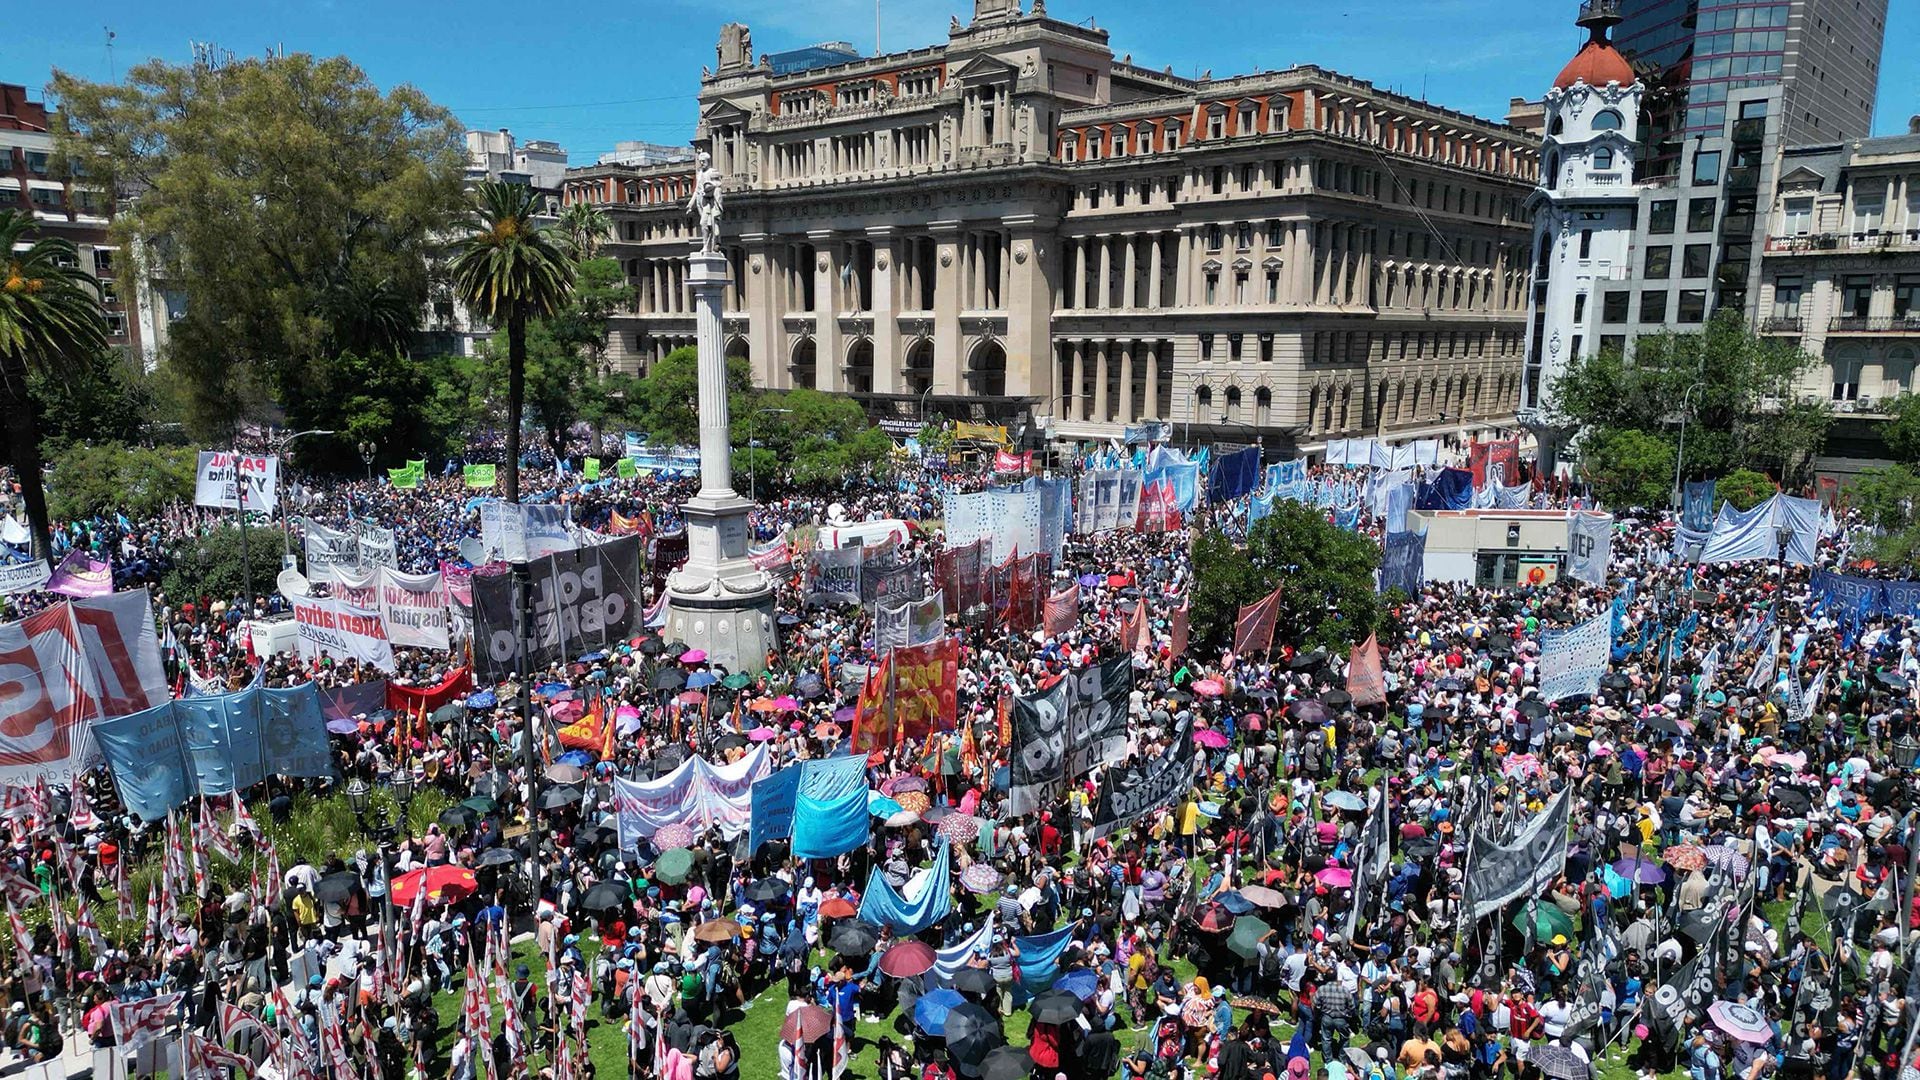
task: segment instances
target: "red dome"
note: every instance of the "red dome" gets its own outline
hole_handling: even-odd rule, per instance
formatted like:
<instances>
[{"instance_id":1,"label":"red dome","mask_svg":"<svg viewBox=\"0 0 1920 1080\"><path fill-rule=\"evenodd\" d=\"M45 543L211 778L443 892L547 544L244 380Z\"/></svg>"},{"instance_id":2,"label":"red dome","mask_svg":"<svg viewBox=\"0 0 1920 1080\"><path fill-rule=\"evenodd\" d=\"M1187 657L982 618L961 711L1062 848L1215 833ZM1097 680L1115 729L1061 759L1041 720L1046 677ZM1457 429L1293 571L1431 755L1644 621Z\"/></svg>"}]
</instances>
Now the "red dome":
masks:
<instances>
[{"instance_id":1,"label":"red dome","mask_svg":"<svg viewBox=\"0 0 1920 1080\"><path fill-rule=\"evenodd\" d=\"M1635 80L1633 69L1623 56L1609 43L1603 40L1589 40L1560 73L1554 84L1557 89L1568 89L1580 80L1593 87L1603 87L1612 82L1617 82L1624 86L1632 84Z\"/></svg>"}]
</instances>

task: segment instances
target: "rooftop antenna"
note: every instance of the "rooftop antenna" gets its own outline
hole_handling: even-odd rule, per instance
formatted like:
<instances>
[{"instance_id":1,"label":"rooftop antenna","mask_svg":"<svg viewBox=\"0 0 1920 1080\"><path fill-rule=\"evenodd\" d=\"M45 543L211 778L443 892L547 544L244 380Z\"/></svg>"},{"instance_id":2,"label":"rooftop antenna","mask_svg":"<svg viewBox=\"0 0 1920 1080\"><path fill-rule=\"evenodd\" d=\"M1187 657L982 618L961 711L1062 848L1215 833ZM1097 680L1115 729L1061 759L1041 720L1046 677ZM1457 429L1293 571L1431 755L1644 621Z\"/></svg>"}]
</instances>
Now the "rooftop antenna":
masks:
<instances>
[{"instance_id":1,"label":"rooftop antenna","mask_svg":"<svg viewBox=\"0 0 1920 1080\"><path fill-rule=\"evenodd\" d=\"M113 51L116 35L109 25L102 25L105 36L105 46L106 56L109 68L109 83L117 81L117 74Z\"/></svg>"},{"instance_id":2,"label":"rooftop antenna","mask_svg":"<svg viewBox=\"0 0 1920 1080\"><path fill-rule=\"evenodd\" d=\"M875 0L874 20L875 24L875 56L883 55L881 41L881 0Z\"/></svg>"}]
</instances>

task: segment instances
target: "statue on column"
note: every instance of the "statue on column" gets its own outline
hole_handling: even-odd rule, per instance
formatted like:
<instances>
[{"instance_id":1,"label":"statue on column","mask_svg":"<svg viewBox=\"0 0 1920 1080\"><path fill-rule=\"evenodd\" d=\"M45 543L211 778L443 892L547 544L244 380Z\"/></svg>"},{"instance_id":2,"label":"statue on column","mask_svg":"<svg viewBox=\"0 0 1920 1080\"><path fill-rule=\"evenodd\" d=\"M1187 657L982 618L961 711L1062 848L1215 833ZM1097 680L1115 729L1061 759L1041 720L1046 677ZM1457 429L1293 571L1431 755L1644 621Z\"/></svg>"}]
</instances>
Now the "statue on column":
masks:
<instances>
[{"instance_id":1,"label":"statue on column","mask_svg":"<svg viewBox=\"0 0 1920 1080\"><path fill-rule=\"evenodd\" d=\"M724 203L720 171L713 166L709 153L703 150L698 153L694 189L686 210L687 215L698 217L701 234L701 252L714 253L718 250L720 223Z\"/></svg>"}]
</instances>

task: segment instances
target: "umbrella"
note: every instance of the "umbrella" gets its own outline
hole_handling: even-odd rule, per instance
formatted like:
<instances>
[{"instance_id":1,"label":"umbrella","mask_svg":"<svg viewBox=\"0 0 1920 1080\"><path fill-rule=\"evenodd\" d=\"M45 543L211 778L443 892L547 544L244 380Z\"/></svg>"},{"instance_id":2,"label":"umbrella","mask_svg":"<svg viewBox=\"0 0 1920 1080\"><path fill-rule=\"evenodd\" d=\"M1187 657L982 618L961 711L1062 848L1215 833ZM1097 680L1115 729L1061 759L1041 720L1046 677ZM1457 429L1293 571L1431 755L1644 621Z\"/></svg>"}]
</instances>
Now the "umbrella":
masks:
<instances>
[{"instance_id":1,"label":"umbrella","mask_svg":"<svg viewBox=\"0 0 1920 1080\"><path fill-rule=\"evenodd\" d=\"M317 881L314 890L315 898L323 902L336 903L344 902L362 888L358 875L351 871L341 871L324 876Z\"/></svg>"},{"instance_id":2,"label":"umbrella","mask_svg":"<svg viewBox=\"0 0 1920 1080\"><path fill-rule=\"evenodd\" d=\"M747 707L748 710L758 713L771 713L781 711L773 698L755 698Z\"/></svg>"},{"instance_id":3,"label":"umbrella","mask_svg":"<svg viewBox=\"0 0 1920 1080\"><path fill-rule=\"evenodd\" d=\"M475 796L464 800L459 804L483 815L491 812L498 806L493 799L483 796Z\"/></svg>"},{"instance_id":4,"label":"umbrella","mask_svg":"<svg viewBox=\"0 0 1920 1080\"><path fill-rule=\"evenodd\" d=\"M472 869L449 864L415 870L396 876L391 885L392 902L398 906L410 906L423 888L430 901L451 901L471 894L477 889L478 883Z\"/></svg>"},{"instance_id":5,"label":"umbrella","mask_svg":"<svg viewBox=\"0 0 1920 1080\"><path fill-rule=\"evenodd\" d=\"M1234 920L1230 912L1218 904L1208 904L1201 911L1195 922L1196 928L1207 933L1221 933L1230 929Z\"/></svg>"},{"instance_id":6,"label":"umbrella","mask_svg":"<svg viewBox=\"0 0 1920 1080\"><path fill-rule=\"evenodd\" d=\"M1225 685L1221 680L1208 678L1199 680L1192 684L1192 693L1202 697L1213 698L1221 696L1225 691Z\"/></svg>"},{"instance_id":7,"label":"umbrella","mask_svg":"<svg viewBox=\"0 0 1920 1080\"><path fill-rule=\"evenodd\" d=\"M1549 714L1551 709L1549 704L1536 697L1529 697L1522 700L1518 706L1518 711L1525 717L1531 720L1537 720Z\"/></svg>"},{"instance_id":8,"label":"umbrella","mask_svg":"<svg viewBox=\"0 0 1920 1080\"><path fill-rule=\"evenodd\" d=\"M497 702L497 696L493 690L481 690L469 696L466 700L465 704L468 709L484 709L493 707Z\"/></svg>"},{"instance_id":9,"label":"umbrella","mask_svg":"<svg viewBox=\"0 0 1920 1080\"><path fill-rule=\"evenodd\" d=\"M1707 864L1707 858L1699 845L1683 844L1666 848L1662 854L1662 860L1677 869L1684 871L1695 871L1703 869Z\"/></svg>"},{"instance_id":10,"label":"umbrella","mask_svg":"<svg viewBox=\"0 0 1920 1080\"><path fill-rule=\"evenodd\" d=\"M741 925L732 918L718 918L701 923L694 928L692 934L695 940L716 944L729 942L740 935Z\"/></svg>"},{"instance_id":11,"label":"umbrella","mask_svg":"<svg viewBox=\"0 0 1920 1080\"><path fill-rule=\"evenodd\" d=\"M652 837L653 846L662 851L690 848L695 840L693 829L685 823L674 822L660 828Z\"/></svg>"},{"instance_id":12,"label":"umbrella","mask_svg":"<svg viewBox=\"0 0 1920 1080\"><path fill-rule=\"evenodd\" d=\"M628 890L622 884L612 881L601 881L590 887L582 898L582 908L590 913L611 912L619 911L625 907L629 899Z\"/></svg>"},{"instance_id":13,"label":"umbrella","mask_svg":"<svg viewBox=\"0 0 1920 1080\"><path fill-rule=\"evenodd\" d=\"M1352 703L1352 697L1347 691L1337 688L1326 691L1320 695L1320 700L1330 706L1337 708L1344 707Z\"/></svg>"},{"instance_id":14,"label":"umbrella","mask_svg":"<svg viewBox=\"0 0 1920 1080\"><path fill-rule=\"evenodd\" d=\"M666 690L677 691L683 689L687 683L685 677L678 669L664 668L654 674L650 681L650 687L655 690Z\"/></svg>"},{"instance_id":15,"label":"umbrella","mask_svg":"<svg viewBox=\"0 0 1920 1080\"><path fill-rule=\"evenodd\" d=\"M585 777L585 772L579 765L557 762L547 767L543 775L545 779L556 784L573 784L581 782Z\"/></svg>"},{"instance_id":16,"label":"umbrella","mask_svg":"<svg viewBox=\"0 0 1920 1080\"><path fill-rule=\"evenodd\" d=\"M1192 735L1193 741L1200 746L1212 749L1219 749L1228 746L1231 741L1222 732L1209 728L1201 728L1194 731Z\"/></svg>"},{"instance_id":17,"label":"umbrella","mask_svg":"<svg viewBox=\"0 0 1920 1080\"><path fill-rule=\"evenodd\" d=\"M1811 809L1812 797L1800 788L1783 786L1775 786L1768 796L1769 802L1776 814L1791 817L1804 815Z\"/></svg>"},{"instance_id":18,"label":"umbrella","mask_svg":"<svg viewBox=\"0 0 1920 1080\"><path fill-rule=\"evenodd\" d=\"M1638 884L1649 885L1659 884L1666 880L1666 873L1657 865L1643 858L1630 858L1616 861L1611 865L1614 872Z\"/></svg>"},{"instance_id":19,"label":"umbrella","mask_svg":"<svg viewBox=\"0 0 1920 1080\"><path fill-rule=\"evenodd\" d=\"M1053 990L1067 993L1082 1001L1091 1000L1098 988L1098 973L1089 968L1079 968L1062 975L1053 982Z\"/></svg>"},{"instance_id":20,"label":"umbrella","mask_svg":"<svg viewBox=\"0 0 1920 1080\"><path fill-rule=\"evenodd\" d=\"M780 1033L782 1041L790 1043L811 1043L823 1037L833 1028L833 1014L824 1007L813 1004L806 1004L787 1014Z\"/></svg>"},{"instance_id":21,"label":"umbrella","mask_svg":"<svg viewBox=\"0 0 1920 1080\"><path fill-rule=\"evenodd\" d=\"M812 729L812 737L829 741L837 741L843 733L841 725L834 722L821 722Z\"/></svg>"},{"instance_id":22,"label":"umbrella","mask_svg":"<svg viewBox=\"0 0 1920 1080\"><path fill-rule=\"evenodd\" d=\"M820 676L813 672L809 671L800 675L796 680L794 685L797 695L802 698L810 700L818 698L824 695L825 689L824 683Z\"/></svg>"},{"instance_id":23,"label":"umbrella","mask_svg":"<svg viewBox=\"0 0 1920 1080\"><path fill-rule=\"evenodd\" d=\"M754 728L746 733L746 737L749 741L757 743L770 741L778 736L779 732L773 728L763 726Z\"/></svg>"},{"instance_id":24,"label":"umbrella","mask_svg":"<svg viewBox=\"0 0 1920 1080\"><path fill-rule=\"evenodd\" d=\"M791 887L785 880L775 877L765 877L752 882L742 890L743 897L749 902L758 906L765 906L788 895Z\"/></svg>"},{"instance_id":25,"label":"umbrella","mask_svg":"<svg viewBox=\"0 0 1920 1080\"><path fill-rule=\"evenodd\" d=\"M687 848L677 848L665 852L659 857L654 866L654 876L666 884L681 884L685 882L692 868L692 854Z\"/></svg>"},{"instance_id":26,"label":"umbrella","mask_svg":"<svg viewBox=\"0 0 1920 1080\"><path fill-rule=\"evenodd\" d=\"M990 970L984 968L964 967L952 977L953 989L965 994L984 996L995 992L997 987Z\"/></svg>"},{"instance_id":27,"label":"umbrella","mask_svg":"<svg viewBox=\"0 0 1920 1080\"><path fill-rule=\"evenodd\" d=\"M1029 1047L1000 1046L990 1051L980 1066L980 1080L1024 1080L1032 1075L1034 1068Z\"/></svg>"},{"instance_id":28,"label":"umbrella","mask_svg":"<svg viewBox=\"0 0 1920 1080\"><path fill-rule=\"evenodd\" d=\"M1250 960L1258 956L1258 944L1268 935L1272 933L1272 927L1259 918L1248 915L1244 915L1236 920L1233 930L1227 941L1227 948L1244 959Z\"/></svg>"},{"instance_id":29,"label":"umbrella","mask_svg":"<svg viewBox=\"0 0 1920 1080\"><path fill-rule=\"evenodd\" d=\"M637 647L643 655L652 656L660 655L664 650L664 644L656 637L648 637L641 639Z\"/></svg>"},{"instance_id":30,"label":"umbrella","mask_svg":"<svg viewBox=\"0 0 1920 1080\"><path fill-rule=\"evenodd\" d=\"M922 974L932 969L936 960L936 954L932 947L921 941L909 939L891 945L881 957L879 967L882 973L897 978L905 978Z\"/></svg>"},{"instance_id":31,"label":"umbrella","mask_svg":"<svg viewBox=\"0 0 1920 1080\"><path fill-rule=\"evenodd\" d=\"M691 649L679 654L679 662L687 664L696 664L705 662L707 658L706 651L697 649Z\"/></svg>"},{"instance_id":32,"label":"umbrella","mask_svg":"<svg viewBox=\"0 0 1920 1080\"><path fill-rule=\"evenodd\" d=\"M1353 873L1351 869L1337 866L1327 866L1317 872L1314 876L1319 882L1332 888L1348 888L1352 886L1353 878Z\"/></svg>"},{"instance_id":33,"label":"umbrella","mask_svg":"<svg viewBox=\"0 0 1920 1080\"><path fill-rule=\"evenodd\" d=\"M1670 736L1678 736L1687 733L1678 721L1664 713L1650 713L1640 718L1643 725L1653 731Z\"/></svg>"},{"instance_id":34,"label":"umbrella","mask_svg":"<svg viewBox=\"0 0 1920 1080\"><path fill-rule=\"evenodd\" d=\"M675 697L674 702L683 706L696 706L706 702L706 696L698 690L689 689L682 692Z\"/></svg>"},{"instance_id":35,"label":"umbrella","mask_svg":"<svg viewBox=\"0 0 1920 1080\"><path fill-rule=\"evenodd\" d=\"M744 672L734 672L720 680L720 685L731 690L741 690L752 684L752 677Z\"/></svg>"},{"instance_id":36,"label":"umbrella","mask_svg":"<svg viewBox=\"0 0 1920 1080\"><path fill-rule=\"evenodd\" d=\"M909 774L900 774L888 778L880 787L883 794L893 796L906 792L924 792L928 790L928 782L922 777Z\"/></svg>"},{"instance_id":37,"label":"umbrella","mask_svg":"<svg viewBox=\"0 0 1920 1080\"><path fill-rule=\"evenodd\" d=\"M894 801L899 804L904 811L911 812L917 816L922 814L931 807L931 801L927 793L920 791L903 791L894 796Z\"/></svg>"},{"instance_id":38,"label":"umbrella","mask_svg":"<svg viewBox=\"0 0 1920 1080\"><path fill-rule=\"evenodd\" d=\"M874 817L884 819L900 812L904 809L898 802L877 793L870 793L868 804L869 814Z\"/></svg>"},{"instance_id":39,"label":"umbrella","mask_svg":"<svg viewBox=\"0 0 1920 1080\"><path fill-rule=\"evenodd\" d=\"M1879 672L1875 677L1876 681L1890 688L1898 690L1906 690L1909 685L1909 680L1905 677L1893 672Z\"/></svg>"},{"instance_id":40,"label":"umbrella","mask_svg":"<svg viewBox=\"0 0 1920 1080\"><path fill-rule=\"evenodd\" d=\"M538 807L544 809L554 809L571 804L580 800L583 793L579 788L563 785L549 787L542 791L536 801Z\"/></svg>"},{"instance_id":41,"label":"umbrella","mask_svg":"<svg viewBox=\"0 0 1920 1080\"><path fill-rule=\"evenodd\" d=\"M453 828L470 828L478 818L478 813L471 807L464 804L457 804L448 807L441 811L437 818L439 824Z\"/></svg>"},{"instance_id":42,"label":"umbrella","mask_svg":"<svg viewBox=\"0 0 1920 1080\"><path fill-rule=\"evenodd\" d=\"M715 749L723 752L729 750L746 745L748 740L740 733L728 732L718 737L714 742Z\"/></svg>"},{"instance_id":43,"label":"umbrella","mask_svg":"<svg viewBox=\"0 0 1920 1080\"><path fill-rule=\"evenodd\" d=\"M1215 895L1214 900L1235 916L1244 915L1253 910L1255 906L1237 891L1228 890Z\"/></svg>"},{"instance_id":44,"label":"umbrella","mask_svg":"<svg viewBox=\"0 0 1920 1080\"><path fill-rule=\"evenodd\" d=\"M793 696L782 696L774 700L774 706L776 710L786 712L797 711L800 707L799 703Z\"/></svg>"},{"instance_id":45,"label":"umbrella","mask_svg":"<svg viewBox=\"0 0 1920 1080\"><path fill-rule=\"evenodd\" d=\"M1288 664L1289 670L1302 671L1310 669L1322 663L1327 659L1324 652L1317 650L1306 653L1297 655Z\"/></svg>"},{"instance_id":46,"label":"umbrella","mask_svg":"<svg viewBox=\"0 0 1920 1080\"><path fill-rule=\"evenodd\" d=\"M1289 707L1289 715L1303 725L1316 726L1323 725L1331 715L1326 705L1316 700L1306 699L1293 702Z\"/></svg>"},{"instance_id":47,"label":"umbrella","mask_svg":"<svg viewBox=\"0 0 1920 1080\"><path fill-rule=\"evenodd\" d=\"M835 897L824 902L818 911L822 917L831 919L852 917L857 914L857 907L843 897Z\"/></svg>"},{"instance_id":48,"label":"umbrella","mask_svg":"<svg viewBox=\"0 0 1920 1080\"><path fill-rule=\"evenodd\" d=\"M1532 936L1536 941L1550 941L1557 936L1563 936L1571 941L1574 931L1572 919L1554 903L1531 903L1524 904L1514 915L1512 925L1523 934L1527 933L1527 925L1530 913L1533 925Z\"/></svg>"},{"instance_id":49,"label":"umbrella","mask_svg":"<svg viewBox=\"0 0 1920 1080\"><path fill-rule=\"evenodd\" d=\"M338 718L327 722L326 729L329 733L344 735L355 734L359 730L357 721L350 718Z\"/></svg>"},{"instance_id":50,"label":"umbrella","mask_svg":"<svg viewBox=\"0 0 1920 1080\"><path fill-rule=\"evenodd\" d=\"M879 931L875 926L859 921L846 921L835 927L829 937L829 948L843 955L865 955L871 953L879 939Z\"/></svg>"},{"instance_id":51,"label":"umbrella","mask_svg":"<svg viewBox=\"0 0 1920 1080\"><path fill-rule=\"evenodd\" d=\"M721 679L709 671L697 671L688 677L687 686L689 690L701 690L719 683Z\"/></svg>"},{"instance_id":52,"label":"umbrella","mask_svg":"<svg viewBox=\"0 0 1920 1080\"><path fill-rule=\"evenodd\" d=\"M482 867L490 867L515 864L522 861L522 856L511 848L503 847L491 847L482 853L478 860L478 865Z\"/></svg>"},{"instance_id":53,"label":"umbrella","mask_svg":"<svg viewBox=\"0 0 1920 1080\"><path fill-rule=\"evenodd\" d=\"M978 894L990 893L1000 888L1003 882L1003 876L989 864L984 862L977 862L968 866L960 875L960 880L963 887L969 891ZM940 827L944 828L947 822L942 822Z\"/></svg>"},{"instance_id":54,"label":"umbrella","mask_svg":"<svg viewBox=\"0 0 1920 1080\"><path fill-rule=\"evenodd\" d=\"M1588 1080L1591 1074L1590 1066L1569 1048L1558 1044L1542 1042L1535 1045L1529 1049L1527 1063L1535 1067L1550 1080Z\"/></svg>"},{"instance_id":55,"label":"umbrella","mask_svg":"<svg viewBox=\"0 0 1920 1080\"><path fill-rule=\"evenodd\" d=\"M913 1023L924 1033L936 1036L943 1035L946 1018L954 1008L966 1003L966 999L953 989L937 988L926 993L918 998L913 1007Z\"/></svg>"},{"instance_id":56,"label":"umbrella","mask_svg":"<svg viewBox=\"0 0 1920 1080\"><path fill-rule=\"evenodd\" d=\"M1723 1000L1714 1002L1708 1009L1708 1017L1721 1031L1738 1040L1759 1045L1767 1044L1772 1040L1773 1032L1765 1017L1750 1005Z\"/></svg>"},{"instance_id":57,"label":"umbrella","mask_svg":"<svg viewBox=\"0 0 1920 1080\"><path fill-rule=\"evenodd\" d=\"M1358 811L1366 809L1366 803L1357 793L1341 790L1336 790L1327 794L1323 800L1324 804L1335 809L1346 811Z\"/></svg>"},{"instance_id":58,"label":"umbrella","mask_svg":"<svg viewBox=\"0 0 1920 1080\"><path fill-rule=\"evenodd\" d=\"M955 814L951 807L944 805L931 805L920 812L922 820L931 823L938 823Z\"/></svg>"},{"instance_id":59,"label":"umbrella","mask_svg":"<svg viewBox=\"0 0 1920 1080\"><path fill-rule=\"evenodd\" d=\"M1735 879L1744 879L1750 867L1749 859L1734 849L1724 845L1709 845L1701 849L1709 864L1723 870Z\"/></svg>"},{"instance_id":60,"label":"umbrella","mask_svg":"<svg viewBox=\"0 0 1920 1080\"><path fill-rule=\"evenodd\" d=\"M1033 1023L1054 1024L1069 1023L1081 1015L1083 1008L1082 1000L1070 992L1057 987L1052 990L1042 994L1028 1004Z\"/></svg>"},{"instance_id":61,"label":"umbrella","mask_svg":"<svg viewBox=\"0 0 1920 1080\"><path fill-rule=\"evenodd\" d=\"M886 817L883 824L888 827L897 828L909 826L919 823L920 819L916 812L904 808Z\"/></svg>"},{"instance_id":62,"label":"umbrella","mask_svg":"<svg viewBox=\"0 0 1920 1080\"><path fill-rule=\"evenodd\" d=\"M1279 892L1266 886L1251 885L1242 887L1239 891L1241 896L1258 907L1276 909L1285 906L1285 899Z\"/></svg>"},{"instance_id":63,"label":"umbrella","mask_svg":"<svg viewBox=\"0 0 1920 1080\"><path fill-rule=\"evenodd\" d=\"M971 1001L964 1001L948 1010L943 1026L943 1034L950 1056L958 1061L973 1064L981 1062L992 1049L1004 1044L999 1018L979 1004Z\"/></svg>"}]
</instances>

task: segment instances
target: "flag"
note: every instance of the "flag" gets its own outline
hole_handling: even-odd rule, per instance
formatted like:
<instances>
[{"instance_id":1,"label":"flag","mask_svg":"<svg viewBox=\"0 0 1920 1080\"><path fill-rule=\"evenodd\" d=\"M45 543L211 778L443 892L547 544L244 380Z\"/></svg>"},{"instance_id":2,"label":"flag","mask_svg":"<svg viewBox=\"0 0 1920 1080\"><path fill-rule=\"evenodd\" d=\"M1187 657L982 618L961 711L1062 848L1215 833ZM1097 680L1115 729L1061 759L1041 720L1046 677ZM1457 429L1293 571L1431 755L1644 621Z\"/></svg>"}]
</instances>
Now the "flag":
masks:
<instances>
[{"instance_id":1,"label":"flag","mask_svg":"<svg viewBox=\"0 0 1920 1080\"><path fill-rule=\"evenodd\" d=\"M583 474L586 481L591 482L596 482L600 479L601 471L601 460L597 457L585 457L583 465Z\"/></svg>"},{"instance_id":2,"label":"flag","mask_svg":"<svg viewBox=\"0 0 1920 1080\"><path fill-rule=\"evenodd\" d=\"M1188 646L1190 630L1190 599L1183 597L1179 605L1173 610L1170 629L1170 645L1171 655L1176 658L1184 656Z\"/></svg>"},{"instance_id":3,"label":"flag","mask_svg":"<svg viewBox=\"0 0 1920 1080\"><path fill-rule=\"evenodd\" d=\"M1502 844L1483 831L1470 838L1466 908L1470 918L1478 919L1494 913L1505 904L1550 882L1564 867L1567 850L1570 789L1564 789L1509 842Z\"/></svg>"},{"instance_id":4,"label":"flag","mask_svg":"<svg viewBox=\"0 0 1920 1080\"><path fill-rule=\"evenodd\" d=\"M616 471L619 478L624 479L631 479L637 477L637 464L630 458L623 457L616 460Z\"/></svg>"},{"instance_id":5,"label":"flag","mask_svg":"<svg viewBox=\"0 0 1920 1080\"><path fill-rule=\"evenodd\" d=\"M1759 657L1746 685L1749 690L1764 691L1770 689L1779 662L1781 646L1781 628L1776 624L1768 644Z\"/></svg>"},{"instance_id":6,"label":"flag","mask_svg":"<svg viewBox=\"0 0 1920 1080\"><path fill-rule=\"evenodd\" d=\"M230 863L237 864L240 860L239 852L214 817L210 804L203 800L200 805L196 829L199 835L201 845L210 853L217 853Z\"/></svg>"},{"instance_id":7,"label":"flag","mask_svg":"<svg viewBox=\"0 0 1920 1080\"><path fill-rule=\"evenodd\" d=\"M1365 642L1351 651L1347 679L1347 690L1355 706L1383 704L1386 700L1386 692L1383 663L1377 640L1377 634L1371 634Z\"/></svg>"},{"instance_id":8,"label":"flag","mask_svg":"<svg viewBox=\"0 0 1920 1080\"><path fill-rule=\"evenodd\" d=\"M1150 625L1147 617L1149 605L1143 596L1136 604L1123 635L1123 644L1132 650L1151 652L1153 646Z\"/></svg>"},{"instance_id":9,"label":"flag","mask_svg":"<svg viewBox=\"0 0 1920 1080\"><path fill-rule=\"evenodd\" d=\"M6 902L7 915L18 955L19 968L31 969L33 965L33 936L28 932L10 897Z\"/></svg>"},{"instance_id":10,"label":"flag","mask_svg":"<svg viewBox=\"0 0 1920 1080\"><path fill-rule=\"evenodd\" d=\"M136 1051L153 1038L164 1032L177 1011L183 996L181 991L130 1002L116 1002L109 1004L108 1011L113 1027L116 1044Z\"/></svg>"},{"instance_id":11,"label":"flag","mask_svg":"<svg viewBox=\"0 0 1920 1080\"><path fill-rule=\"evenodd\" d=\"M1079 586L1073 582L1069 582L1048 595L1045 601L1043 623L1046 634L1051 637L1060 637L1070 633L1079 620Z\"/></svg>"},{"instance_id":12,"label":"flag","mask_svg":"<svg viewBox=\"0 0 1920 1080\"><path fill-rule=\"evenodd\" d=\"M1281 590L1277 587L1271 594L1253 604L1241 607L1236 622L1234 642L1234 651L1244 656L1256 653L1267 653L1271 648L1277 617Z\"/></svg>"}]
</instances>

